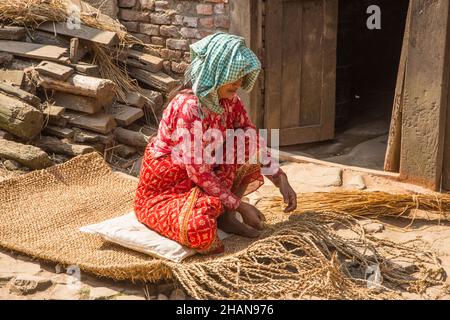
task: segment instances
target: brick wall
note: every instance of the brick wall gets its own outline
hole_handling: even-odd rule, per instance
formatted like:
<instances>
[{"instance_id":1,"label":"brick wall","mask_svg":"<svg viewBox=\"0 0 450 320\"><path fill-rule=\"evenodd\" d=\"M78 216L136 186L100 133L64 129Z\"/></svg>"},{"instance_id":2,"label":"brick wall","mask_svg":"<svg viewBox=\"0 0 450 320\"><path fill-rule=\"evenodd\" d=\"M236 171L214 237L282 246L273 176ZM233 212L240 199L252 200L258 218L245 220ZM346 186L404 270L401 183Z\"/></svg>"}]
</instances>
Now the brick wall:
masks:
<instances>
[{"instance_id":1,"label":"brick wall","mask_svg":"<svg viewBox=\"0 0 450 320\"><path fill-rule=\"evenodd\" d=\"M164 68L166 72L175 76L183 74L190 61L189 45L208 35L218 31L228 31L230 25L228 0L169 0L165 1L143 0L117 0L119 9L119 19L126 27L128 31L146 43L150 45L150 53L164 59Z\"/></svg>"}]
</instances>

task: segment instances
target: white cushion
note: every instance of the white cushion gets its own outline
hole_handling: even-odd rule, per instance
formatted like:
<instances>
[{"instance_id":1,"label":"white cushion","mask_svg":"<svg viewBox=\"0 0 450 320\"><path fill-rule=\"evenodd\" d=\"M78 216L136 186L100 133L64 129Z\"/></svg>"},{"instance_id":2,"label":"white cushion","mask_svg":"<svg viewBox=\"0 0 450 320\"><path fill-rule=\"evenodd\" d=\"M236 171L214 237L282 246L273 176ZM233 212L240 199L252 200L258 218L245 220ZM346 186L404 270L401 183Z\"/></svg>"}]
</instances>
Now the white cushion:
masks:
<instances>
[{"instance_id":1,"label":"white cushion","mask_svg":"<svg viewBox=\"0 0 450 320\"><path fill-rule=\"evenodd\" d=\"M104 239L130 249L158 258L167 259L175 262L179 262L188 257L194 255L196 251L167 238L150 229L138 221L134 211L127 214L95 224L85 226L78 229L82 232L92 234L99 235ZM222 240L230 236L230 235L218 229L218 237Z\"/></svg>"}]
</instances>

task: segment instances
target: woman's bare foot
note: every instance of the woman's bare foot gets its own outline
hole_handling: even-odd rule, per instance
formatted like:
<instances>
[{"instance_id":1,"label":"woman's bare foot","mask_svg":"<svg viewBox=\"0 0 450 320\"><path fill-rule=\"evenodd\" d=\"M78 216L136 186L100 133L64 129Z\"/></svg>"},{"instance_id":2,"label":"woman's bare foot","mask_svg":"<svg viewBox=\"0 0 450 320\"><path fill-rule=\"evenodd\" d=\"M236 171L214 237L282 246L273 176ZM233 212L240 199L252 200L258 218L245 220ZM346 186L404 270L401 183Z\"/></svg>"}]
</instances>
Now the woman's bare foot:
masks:
<instances>
[{"instance_id":1,"label":"woman's bare foot","mask_svg":"<svg viewBox=\"0 0 450 320\"><path fill-rule=\"evenodd\" d=\"M257 230L237 220L235 212L229 212L227 211L221 215L218 219L218 228L228 233L231 233L246 237L252 238L256 238L260 235L260 231Z\"/></svg>"}]
</instances>

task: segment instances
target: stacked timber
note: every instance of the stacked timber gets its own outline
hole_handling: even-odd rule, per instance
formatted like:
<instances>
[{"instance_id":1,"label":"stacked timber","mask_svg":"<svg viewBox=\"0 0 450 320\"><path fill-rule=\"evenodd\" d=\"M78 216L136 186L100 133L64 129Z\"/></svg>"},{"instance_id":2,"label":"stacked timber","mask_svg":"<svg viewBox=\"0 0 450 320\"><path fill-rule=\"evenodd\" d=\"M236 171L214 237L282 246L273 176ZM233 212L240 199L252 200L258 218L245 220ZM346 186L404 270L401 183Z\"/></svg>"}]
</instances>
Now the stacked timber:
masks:
<instances>
[{"instance_id":1,"label":"stacked timber","mask_svg":"<svg viewBox=\"0 0 450 320\"><path fill-rule=\"evenodd\" d=\"M82 30L73 30L59 22L47 22L27 31L23 26L2 26L0 20L0 166L5 162L17 164L11 169L35 170L66 161L72 157L91 152L100 152L111 165L124 172L138 174L137 168L150 137L155 133L168 93L178 85L179 81L164 73L162 59L141 51L142 47L132 46L120 50L121 58L116 60L117 66L127 70L129 77L137 84L136 89L119 95L118 84L102 75L101 69L95 62L94 46L99 45L110 50L111 55L119 52L119 41L116 33L81 25Z\"/></svg>"}]
</instances>

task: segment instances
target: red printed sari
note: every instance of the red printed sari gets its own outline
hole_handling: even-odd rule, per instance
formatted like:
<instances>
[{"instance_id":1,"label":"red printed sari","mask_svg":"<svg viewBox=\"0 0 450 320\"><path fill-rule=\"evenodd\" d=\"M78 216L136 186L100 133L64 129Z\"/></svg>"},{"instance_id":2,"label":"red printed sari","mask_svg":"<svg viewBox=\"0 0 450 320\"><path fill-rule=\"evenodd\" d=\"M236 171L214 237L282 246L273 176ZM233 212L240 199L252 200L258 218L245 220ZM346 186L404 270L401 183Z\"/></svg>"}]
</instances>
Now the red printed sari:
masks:
<instances>
[{"instance_id":1,"label":"red printed sari","mask_svg":"<svg viewBox=\"0 0 450 320\"><path fill-rule=\"evenodd\" d=\"M235 99L220 101L226 112L220 116L209 112L202 120L198 117L196 97L188 90L174 98L164 112L157 135L147 146L142 164L138 186L134 204L135 212L138 220L162 235L179 243L203 253L223 252L223 246L217 236L217 218L226 210L234 211L239 205L241 200L232 191L243 185L247 186L245 194L252 192L264 183L260 170L260 165L240 164L208 164L204 163L194 164L194 161L187 163L180 163L174 160L171 154L172 148L180 141L172 141L173 132L181 128L191 130L195 121L201 121L204 131L210 128L219 129L224 135L226 129L245 128L254 128L250 121L240 100L236 95Z\"/></svg>"}]
</instances>

